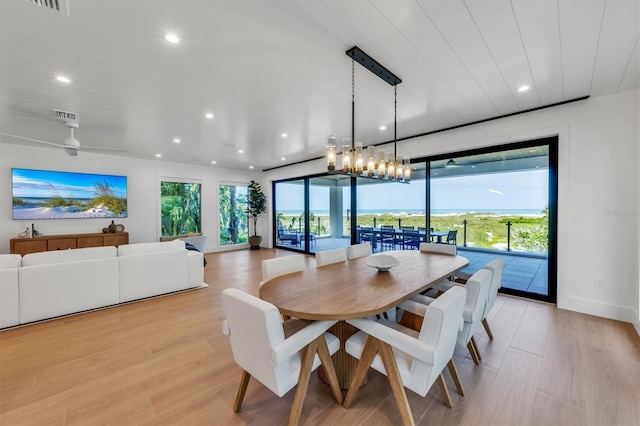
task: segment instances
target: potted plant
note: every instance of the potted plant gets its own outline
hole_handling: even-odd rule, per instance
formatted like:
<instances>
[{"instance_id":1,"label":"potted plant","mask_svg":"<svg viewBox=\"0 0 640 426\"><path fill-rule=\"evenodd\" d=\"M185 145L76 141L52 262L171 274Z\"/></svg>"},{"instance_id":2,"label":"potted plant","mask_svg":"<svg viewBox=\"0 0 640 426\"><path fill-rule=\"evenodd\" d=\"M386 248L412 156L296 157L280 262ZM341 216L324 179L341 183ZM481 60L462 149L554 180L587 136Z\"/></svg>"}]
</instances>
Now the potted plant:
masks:
<instances>
[{"instance_id":1,"label":"potted plant","mask_svg":"<svg viewBox=\"0 0 640 426\"><path fill-rule=\"evenodd\" d=\"M262 191L260 184L252 180L248 187L248 200L246 213L253 219L253 224L254 236L249 237L250 249L253 250L259 250L262 237L257 235L257 221L259 216L267 211L266 198L265 194Z\"/></svg>"}]
</instances>

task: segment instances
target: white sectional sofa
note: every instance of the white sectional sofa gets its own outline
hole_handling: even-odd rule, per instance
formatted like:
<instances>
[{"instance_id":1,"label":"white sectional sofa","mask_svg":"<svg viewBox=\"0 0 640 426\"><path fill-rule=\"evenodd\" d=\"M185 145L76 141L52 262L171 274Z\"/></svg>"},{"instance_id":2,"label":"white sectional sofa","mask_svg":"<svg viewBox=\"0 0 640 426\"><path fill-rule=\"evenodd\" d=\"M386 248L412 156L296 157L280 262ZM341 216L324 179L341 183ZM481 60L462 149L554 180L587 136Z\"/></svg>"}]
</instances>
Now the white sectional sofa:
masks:
<instances>
[{"instance_id":1,"label":"white sectional sofa","mask_svg":"<svg viewBox=\"0 0 640 426\"><path fill-rule=\"evenodd\" d=\"M118 249L120 297L120 302L125 302L164 293L172 292L201 285L203 281L203 262L202 253L186 250L184 241L175 240L167 242L121 245Z\"/></svg>"},{"instance_id":2,"label":"white sectional sofa","mask_svg":"<svg viewBox=\"0 0 640 426\"><path fill-rule=\"evenodd\" d=\"M7 255L0 255L0 328L10 327L19 324L19 296L18 273L21 263L21 256L17 254L11 254Z\"/></svg>"},{"instance_id":3,"label":"white sectional sofa","mask_svg":"<svg viewBox=\"0 0 640 426\"><path fill-rule=\"evenodd\" d=\"M186 250L183 241L176 240L171 242L120 245L118 249L114 247L100 247L43 252L24 255L0 255L0 328L41 320L191 288L203 286L203 256L200 252Z\"/></svg>"}]
</instances>

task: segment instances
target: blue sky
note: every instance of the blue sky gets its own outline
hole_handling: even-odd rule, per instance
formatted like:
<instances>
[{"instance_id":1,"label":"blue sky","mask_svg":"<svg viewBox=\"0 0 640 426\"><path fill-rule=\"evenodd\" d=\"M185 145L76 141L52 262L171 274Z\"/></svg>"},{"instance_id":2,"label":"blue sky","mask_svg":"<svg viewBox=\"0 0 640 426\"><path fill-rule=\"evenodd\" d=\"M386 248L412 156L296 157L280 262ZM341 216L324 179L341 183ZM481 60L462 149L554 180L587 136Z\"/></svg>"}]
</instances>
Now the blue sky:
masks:
<instances>
[{"instance_id":1,"label":"blue sky","mask_svg":"<svg viewBox=\"0 0 640 426\"><path fill-rule=\"evenodd\" d=\"M111 185L118 196L126 197L127 193L127 180L126 176L118 176L64 172L20 169L12 169L13 197L49 197L57 195L67 198L91 198L95 196L95 190L94 183L107 181Z\"/></svg>"},{"instance_id":2,"label":"blue sky","mask_svg":"<svg viewBox=\"0 0 640 426\"><path fill-rule=\"evenodd\" d=\"M548 204L548 170L538 170L431 179L431 200L433 209L514 209L541 210ZM394 183L380 183L373 185L358 186L358 209L367 210L388 209L395 208L399 211L410 210L423 210L425 206L425 180L413 180L410 185ZM288 185L279 184L277 194L278 210L302 210L304 201L303 185ZM322 189L311 190L310 206L312 210L328 210L328 190ZM349 205L350 191L346 190L343 195L343 203L345 210Z\"/></svg>"}]
</instances>

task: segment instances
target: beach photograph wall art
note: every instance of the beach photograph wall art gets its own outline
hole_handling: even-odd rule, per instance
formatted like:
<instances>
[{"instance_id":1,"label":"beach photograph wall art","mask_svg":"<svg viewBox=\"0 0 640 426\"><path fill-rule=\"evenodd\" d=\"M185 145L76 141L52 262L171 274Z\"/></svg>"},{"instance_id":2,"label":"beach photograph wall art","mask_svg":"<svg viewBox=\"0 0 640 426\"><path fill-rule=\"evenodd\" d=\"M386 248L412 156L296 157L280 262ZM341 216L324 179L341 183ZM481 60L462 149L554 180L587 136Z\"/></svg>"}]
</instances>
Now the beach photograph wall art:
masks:
<instances>
[{"instance_id":1,"label":"beach photograph wall art","mask_svg":"<svg viewBox=\"0 0 640 426\"><path fill-rule=\"evenodd\" d=\"M19 220L63 219L94 218L122 218L127 217L127 177L110 175L24 169L12 168L12 219Z\"/></svg>"}]
</instances>

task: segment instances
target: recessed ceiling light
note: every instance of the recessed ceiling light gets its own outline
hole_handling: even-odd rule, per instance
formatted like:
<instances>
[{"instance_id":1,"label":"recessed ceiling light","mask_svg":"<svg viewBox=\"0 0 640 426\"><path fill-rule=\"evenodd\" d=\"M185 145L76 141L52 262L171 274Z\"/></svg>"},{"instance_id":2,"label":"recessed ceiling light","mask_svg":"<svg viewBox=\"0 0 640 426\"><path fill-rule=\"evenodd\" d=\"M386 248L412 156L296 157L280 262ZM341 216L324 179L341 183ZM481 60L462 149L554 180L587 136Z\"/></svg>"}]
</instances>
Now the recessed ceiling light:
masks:
<instances>
[{"instance_id":1,"label":"recessed ceiling light","mask_svg":"<svg viewBox=\"0 0 640 426\"><path fill-rule=\"evenodd\" d=\"M435 172L434 175L438 175L438 172Z\"/></svg>"},{"instance_id":2,"label":"recessed ceiling light","mask_svg":"<svg viewBox=\"0 0 640 426\"><path fill-rule=\"evenodd\" d=\"M176 34L172 33L168 33L165 35L165 39L171 43L176 44L180 42L180 40L178 36Z\"/></svg>"},{"instance_id":3,"label":"recessed ceiling light","mask_svg":"<svg viewBox=\"0 0 640 426\"><path fill-rule=\"evenodd\" d=\"M162 156L162 154L158 153L154 155L157 157L155 158L161 158Z\"/></svg>"},{"instance_id":4,"label":"recessed ceiling light","mask_svg":"<svg viewBox=\"0 0 640 426\"><path fill-rule=\"evenodd\" d=\"M282 133L282 135L281 136L285 138L289 135L286 133Z\"/></svg>"},{"instance_id":5,"label":"recessed ceiling light","mask_svg":"<svg viewBox=\"0 0 640 426\"><path fill-rule=\"evenodd\" d=\"M380 130L382 131L387 129L387 127L383 125L384 126L380 126L379 129Z\"/></svg>"},{"instance_id":6,"label":"recessed ceiling light","mask_svg":"<svg viewBox=\"0 0 640 426\"><path fill-rule=\"evenodd\" d=\"M58 75L57 77L56 75L56 80L57 80L64 83L69 83L72 81L67 77L62 75Z\"/></svg>"},{"instance_id":7,"label":"recessed ceiling light","mask_svg":"<svg viewBox=\"0 0 640 426\"><path fill-rule=\"evenodd\" d=\"M473 165L472 164L471 168L475 168L477 166Z\"/></svg>"},{"instance_id":8,"label":"recessed ceiling light","mask_svg":"<svg viewBox=\"0 0 640 426\"><path fill-rule=\"evenodd\" d=\"M212 113L206 113L205 116L207 119L212 119L214 118L214 114Z\"/></svg>"},{"instance_id":9,"label":"recessed ceiling light","mask_svg":"<svg viewBox=\"0 0 640 426\"><path fill-rule=\"evenodd\" d=\"M520 92L525 92L529 90L531 88L527 85L524 85L518 88L519 93Z\"/></svg>"},{"instance_id":10,"label":"recessed ceiling light","mask_svg":"<svg viewBox=\"0 0 640 426\"><path fill-rule=\"evenodd\" d=\"M218 163L214 160L210 162L212 163L210 164L216 164Z\"/></svg>"},{"instance_id":11,"label":"recessed ceiling light","mask_svg":"<svg viewBox=\"0 0 640 426\"><path fill-rule=\"evenodd\" d=\"M249 169L253 169L255 167L251 165L250 167L249 165Z\"/></svg>"},{"instance_id":12,"label":"recessed ceiling light","mask_svg":"<svg viewBox=\"0 0 640 426\"><path fill-rule=\"evenodd\" d=\"M281 161L285 161L287 159L285 157L281 157Z\"/></svg>"},{"instance_id":13,"label":"recessed ceiling light","mask_svg":"<svg viewBox=\"0 0 640 426\"><path fill-rule=\"evenodd\" d=\"M181 139L177 138L174 138L173 141L175 143L181 143Z\"/></svg>"},{"instance_id":14,"label":"recessed ceiling light","mask_svg":"<svg viewBox=\"0 0 640 426\"><path fill-rule=\"evenodd\" d=\"M533 149L529 149L528 152L531 153L535 153L536 151L536 150L534 147Z\"/></svg>"},{"instance_id":15,"label":"recessed ceiling light","mask_svg":"<svg viewBox=\"0 0 640 426\"><path fill-rule=\"evenodd\" d=\"M244 150L240 149L239 151L238 149L238 153L242 154L243 152L244 154Z\"/></svg>"}]
</instances>

